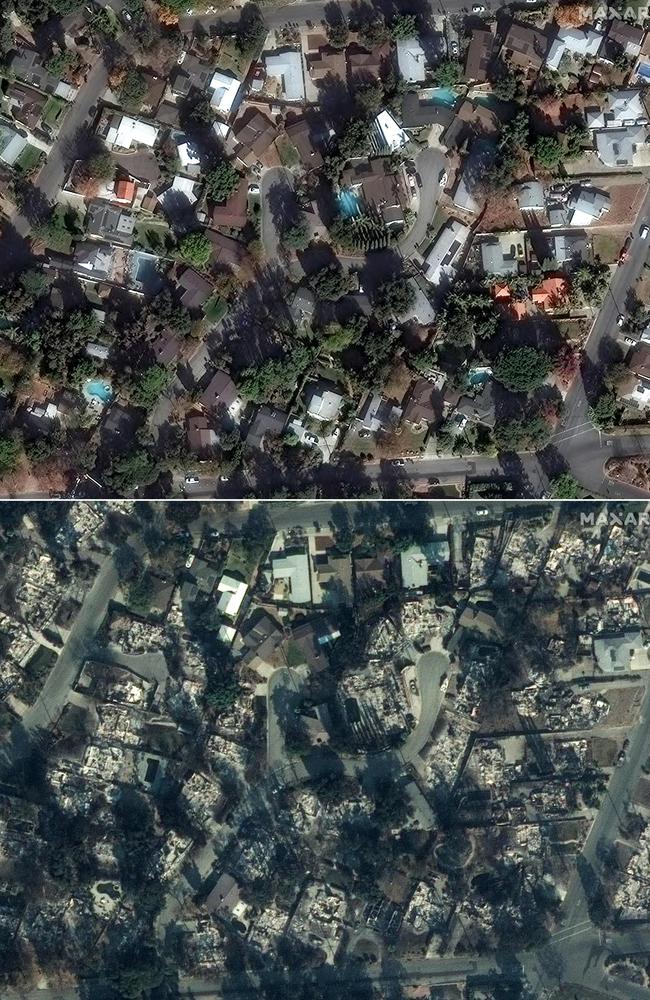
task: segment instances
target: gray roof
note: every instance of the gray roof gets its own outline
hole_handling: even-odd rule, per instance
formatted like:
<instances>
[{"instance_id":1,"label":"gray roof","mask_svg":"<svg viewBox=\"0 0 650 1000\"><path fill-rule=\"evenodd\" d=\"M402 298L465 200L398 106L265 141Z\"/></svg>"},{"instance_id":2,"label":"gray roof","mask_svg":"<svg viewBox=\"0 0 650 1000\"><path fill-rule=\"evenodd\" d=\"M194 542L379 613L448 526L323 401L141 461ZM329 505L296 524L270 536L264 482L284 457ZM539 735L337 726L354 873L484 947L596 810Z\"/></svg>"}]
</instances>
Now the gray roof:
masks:
<instances>
[{"instance_id":1,"label":"gray roof","mask_svg":"<svg viewBox=\"0 0 650 1000\"><path fill-rule=\"evenodd\" d=\"M114 243L126 246L131 246L134 236L135 216L125 210L101 201L96 201L89 204L87 215L87 230L89 235Z\"/></svg>"},{"instance_id":2,"label":"gray roof","mask_svg":"<svg viewBox=\"0 0 650 1000\"><path fill-rule=\"evenodd\" d=\"M644 645L640 631L636 629L613 635L609 635L594 639L593 644L595 658L600 669L607 673L617 672L650 667L650 660L647 649Z\"/></svg>"},{"instance_id":3,"label":"gray roof","mask_svg":"<svg viewBox=\"0 0 650 1000\"><path fill-rule=\"evenodd\" d=\"M643 144L646 138L646 129L641 126L633 126L628 128L603 130L595 133L596 148L599 156L605 165L612 166L623 166L632 164L636 147Z\"/></svg>"},{"instance_id":4,"label":"gray roof","mask_svg":"<svg viewBox=\"0 0 650 1000\"><path fill-rule=\"evenodd\" d=\"M480 247L482 263L485 273L490 274L499 275L516 274L518 271L518 262L515 256L509 257L504 256L502 247L498 240L487 240L481 243Z\"/></svg>"}]
</instances>

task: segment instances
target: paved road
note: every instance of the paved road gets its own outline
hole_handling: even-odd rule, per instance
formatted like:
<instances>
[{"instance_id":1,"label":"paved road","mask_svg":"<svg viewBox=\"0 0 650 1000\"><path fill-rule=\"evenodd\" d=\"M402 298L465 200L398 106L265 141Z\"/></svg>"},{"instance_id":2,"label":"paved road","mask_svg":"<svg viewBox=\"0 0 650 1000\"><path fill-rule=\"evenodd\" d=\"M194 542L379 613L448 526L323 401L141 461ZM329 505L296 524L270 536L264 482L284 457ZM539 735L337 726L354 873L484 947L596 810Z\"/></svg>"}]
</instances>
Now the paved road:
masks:
<instances>
[{"instance_id":1,"label":"paved road","mask_svg":"<svg viewBox=\"0 0 650 1000\"><path fill-rule=\"evenodd\" d=\"M416 222L406 237L399 244L399 249L404 257L409 257L423 241L427 234L427 228L434 216L441 192L440 178L446 167L445 157L440 151L428 148L421 151L414 160L421 182L421 186L419 194L419 203Z\"/></svg>"},{"instance_id":2,"label":"paved road","mask_svg":"<svg viewBox=\"0 0 650 1000\"><path fill-rule=\"evenodd\" d=\"M107 71L103 60L98 56L75 100L67 112L61 128L48 156L35 181L35 186L47 202L54 202L72 162L76 157L78 135L85 127L89 127L94 119L98 101L107 85ZM19 214L12 219L12 224L23 237L29 235L31 228L30 223L25 215Z\"/></svg>"}]
</instances>

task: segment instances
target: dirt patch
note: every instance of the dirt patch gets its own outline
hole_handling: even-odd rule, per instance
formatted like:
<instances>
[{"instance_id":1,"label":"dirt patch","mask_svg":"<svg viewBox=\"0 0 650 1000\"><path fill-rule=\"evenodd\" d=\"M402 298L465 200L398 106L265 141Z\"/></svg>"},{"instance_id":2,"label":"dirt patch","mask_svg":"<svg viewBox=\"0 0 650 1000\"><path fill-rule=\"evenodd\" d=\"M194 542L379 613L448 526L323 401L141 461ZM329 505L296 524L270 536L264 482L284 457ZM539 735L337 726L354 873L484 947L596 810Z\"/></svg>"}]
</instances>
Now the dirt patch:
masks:
<instances>
[{"instance_id":1,"label":"dirt patch","mask_svg":"<svg viewBox=\"0 0 650 1000\"><path fill-rule=\"evenodd\" d=\"M624 459L610 459L606 464L605 470L607 478L628 484L646 492L650 492L650 459L640 455Z\"/></svg>"},{"instance_id":2,"label":"dirt patch","mask_svg":"<svg viewBox=\"0 0 650 1000\"><path fill-rule=\"evenodd\" d=\"M607 700L610 706L609 711L602 721L602 727L609 728L628 726L634 725L637 720L639 707L645 690L643 686L635 686L630 688L603 689L601 693Z\"/></svg>"},{"instance_id":3,"label":"dirt patch","mask_svg":"<svg viewBox=\"0 0 650 1000\"><path fill-rule=\"evenodd\" d=\"M595 257L599 257L602 262L606 264L616 264L620 253L622 242L621 236L606 232L594 233L593 242L593 251Z\"/></svg>"},{"instance_id":4,"label":"dirt patch","mask_svg":"<svg viewBox=\"0 0 650 1000\"><path fill-rule=\"evenodd\" d=\"M610 767L614 765L618 751L618 744L615 740L602 737L594 737L591 741L591 755L593 763L599 767Z\"/></svg>"}]
</instances>

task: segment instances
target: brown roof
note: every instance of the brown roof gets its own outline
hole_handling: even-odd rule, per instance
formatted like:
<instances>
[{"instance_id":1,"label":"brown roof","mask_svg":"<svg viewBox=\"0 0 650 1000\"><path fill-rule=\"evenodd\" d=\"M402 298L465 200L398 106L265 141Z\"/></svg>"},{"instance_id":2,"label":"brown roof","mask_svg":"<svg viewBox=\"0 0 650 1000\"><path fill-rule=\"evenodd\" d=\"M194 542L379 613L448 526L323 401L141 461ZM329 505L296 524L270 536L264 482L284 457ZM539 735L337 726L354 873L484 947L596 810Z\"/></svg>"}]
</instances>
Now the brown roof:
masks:
<instances>
[{"instance_id":1,"label":"brown roof","mask_svg":"<svg viewBox=\"0 0 650 1000\"><path fill-rule=\"evenodd\" d=\"M180 290L182 290L181 303L188 309L192 311L199 310L212 293L212 285L197 272L193 269L188 267L183 272L179 278L177 283Z\"/></svg>"},{"instance_id":2,"label":"brown roof","mask_svg":"<svg viewBox=\"0 0 650 1000\"><path fill-rule=\"evenodd\" d=\"M212 378L202 393L200 400L201 405L208 409L216 409L222 407L227 408L231 406L238 397L238 391L232 379L226 372L220 371L216 371Z\"/></svg>"},{"instance_id":3,"label":"brown roof","mask_svg":"<svg viewBox=\"0 0 650 1000\"><path fill-rule=\"evenodd\" d=\"M384 43L369 51L353 46L348 47L346 51L347 55L347 59L350 75L359 75L376 78L379 74L384 60L388 57L390 49L389 43Z\"/></svg>"},{"instance_id":4,"label":"brown roof","mask_svg":"<svg viewBox=\"0 0 650 1000\"><path fill-rule=\"evenodd\" d=\"M426 379L422 378L415 383L410 391L408 402L404 409L403 419L416 426L424 423L429 425L438 422L441 416L441 402L437 410L434 404L436 397L440 398L440 394L434 385Z\"/></svg>"},{"instance_id":5,"label":"brown roof","mask_svg":"<svg viewBox=\"0 0 650 1000\"><path fill-rule=\"evenodd\" d=\"M239 150L237 155L244 160L252 154L255 159L259 158L274 142L278 135L278 131L271 121L259 110L248 108L244 113L233 125L233 135L243 148Z\"/></svg>"},{"instance_id":6,"label":"brown roof","mask_svg":"<svg viewBox=\"0 0 650 1000\"><path fill-rule=\"evenodd\" d=\"M323 158L320 151L314 143L312 137L310 126L306 119L301 119L285 127L285 131L287 136L298 151L303 165L311 169L318 168L324 163Z\"/></svg>"},{"instance_id":7,"label":"brown roof","mask_svg":"<svg viewBox=\"0 0 650 1000\"><path fill-rule=\"evenodd\" d=\"M17 103L12 109L13 117L29 127L35 127L39 122L45 105L48 99L46 95L14 81L8 86L6 97Z\"/></svg>"},{"instance_id":8,"label":"brown roof","mask_svg":"<svg viewBox=\"0 0 650 1000\"><path fill-rule=\"evenodd\" d=\"M344 80L347 74L346 56L344 51L335 49L329 46L321 47L316 53L309 53L307 58L309 73L313 80L317 82L322 81L330 77L334 77Z\"/></svg>"},{"instance_id":9,"label":"brown roof","mask_svg":"<svg viewBox=\"0 0 650 1000\"><path fill-rule=\"evenodd\" d=\"M211 261L211 265L220 267L237 266L242 262L246 252L244 246L236 240L214 230L208 229L204 231L210 240L213 246L213 255Z\"/></svg>"},{"instance_id":10,"label":"brown roof","mask_svg":"<svg viewBox=\"0 0 650 1000\"><path fill-rule=\"evenodd\" d=\"M248 191L248 182L243 177L231 196L225 202L212 205L211 214L211 222L213 226L219 226L235 228L243 228L247 223Z\"/></svg>"},{"instance_id":11,"label":"brown roof","mask_svg":"<svg viewBox=\"0 0 650 1000\"><path fill-rule=\"evenodd\" d=\"M266 435L278 436L282 433L288 419L288 413L268 405L262 405L258 409L246 439L246 444L252 447L262 449Z\"/></svg>"},{"instance_id":12,"label":"brown roof","mask_svg":"<svg viewBox=\"0 0 650 1000\"><path fill-rule=\"evenodd\" d=\"M207 418L202 415L194 415L187 418L187 436L189 448L194 452L199 453L204 453L213 449L217 443L217 436L215 431L211 426Z\"/></svg>"},{"instance_id":13,"label":"brown roof","mask_svg":"<svg viewBox=\"0 0 650 1000\"><path fill-rule=\"evenodd\" d=\"M329 42L327 36L323 33L308 33L306 42L306 51L310 53L319 51L320 49L329 47Z\"/></svg>"},{"instance_id":14,"label":"brown roof","mask_svg":"<svg viewBox=\"0 0 650 1000\"><path fill-rule=\"evenodd\" d=\"M631 371L637 376L641 378L650 378L650 344L644 343L638 343L632 350L628 358L627 364Z\"/></svg>"},{"instance_id":15,"label":"brown roof","mask_svg":"<svg viewBox=\"0 0 650 1000\"><path fill-rule=\"evenodd\" d=\"M628 44L641 46L643 42L645 34L645 30L639 26L629 23L618 18L614 18L609 23L607 38L624 48Z\"/></svg>"},{"instance_id":16,"label":"brown roof","mask_svg":"<svg viewBox=\"0 0 650 1000\"><path fill-rule=\"evenodd\" d=\"M403 206L407 197L398 174L394 174L387 171L383 159L376 159L368 161L364 161L346 169L342 174L342 185L347 186L362 185L364 199L368 205L382 208L383 211L388 207Z\"/></svg>"},{"instance_id":17,"label":"brown roof","mask_svg":"<svg viewBox=\"0 0 650 1000\"><path fill-rule=\"evenodd\" d=\"M508 61L526 71L536 71L541 68L549 46L548 38L544 33L532 27L513 21L505 39L501 51L502 56Z\"/></svg>"},{"instance_id":18,"label":"brown roof","mask_svg":"<svg viewBox=\"0 0 650 1000\"><path fill-rule=\"evenodd\" d=\"M168 331L161 334L153 341L151 346L157 362L163 365L167 365L177 360L181 352L181 344L178 338L172 333Z\"/></svg>"},{"instance_id":19,"label":"brown roof","mask_svg":"<svg viewBox=\"0 0 650 1000\"><path fill-rule=\"evenodd\" d=\"M465 79L469 81L485 82L487 78L487 70L491 58L494 39L492 33L489 29L474 29L466 54L465 71Z\"/></svg>"}]
</instances>

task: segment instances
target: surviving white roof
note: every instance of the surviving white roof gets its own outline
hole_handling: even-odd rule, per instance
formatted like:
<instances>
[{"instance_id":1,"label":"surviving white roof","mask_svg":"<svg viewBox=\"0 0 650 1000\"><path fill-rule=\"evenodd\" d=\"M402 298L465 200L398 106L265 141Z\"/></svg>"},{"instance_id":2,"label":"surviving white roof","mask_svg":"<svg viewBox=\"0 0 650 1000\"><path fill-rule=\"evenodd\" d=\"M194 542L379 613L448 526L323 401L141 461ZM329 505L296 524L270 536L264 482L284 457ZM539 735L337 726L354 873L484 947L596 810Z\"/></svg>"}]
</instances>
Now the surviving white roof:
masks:
<instances>
[{"instance_id":1,"label":"surviving white roof","mask_svg":"<svg viewBox=\"0 0 650 1000\"><path fill-rule=\"evenodd\" d=\"M285 582L290 587L290 601L295 604L303 604L311 602L311 592L309 562L307 553L303 551L287 554L272 559L272 572L274 581L280 580Z\"/></svg>"},{"instance_id":2,"label":"surviving white roof","mask_svg":"<svg viewBox=\"0 0 650 1000\"><path fill-rule=\"evenodd\" d=\"M384 110L377 115L374 122L375 127L378 131L386 147L392 152L397 150L409 143L410 137L399 125L395 119L389 112Z\"/></svg>"},{"instance_id":3,"label":"surviving white roof","mask_svg":"<svg viewBox=\"0 0 650 1000\"><path fill-rule=\"evenodd\" d=\"M210 103L211 107L215 110L223 114L227 114L231 111L241 85L240 81L231 75L220 70L216 70L210 82L209 87L213 92Z\"/></svg>"},{"instance_id":4,"label":"surviving white roof","mask_svg":"<svg viewBox=\"0 0 650 1000\"><path fill-rule=\"evenodd\" d=\"M219 611L226 616L234 619L238 613L248 588L247 583L239 580L225 573L217 585L217 590L221 595L217 606Z\"/></svg>"},{"instance_id":5,"label":"surviving white roof","mask_svg":"<svg viewBox=\"0 0 650 1000\"><path fill-rule=\"evenodd\" d=\"M425 276L429 282L435 285L439 283L443 275L448 275L453 268L454 262L468 239L470 228L456 220L449 220L439 234L434 244L425 259L426 265Z\"/></svg>"},{"instance_id":6,"label":"surviving white roof","mask_svg":"<svg viewBox=\"0 0 650 1000\"><path fill-rule=\"evenodd\" d=\"M425 66L426 62L425 53L417 37L405 39L398 39L396 44L398 65L400 73L403 79L409 82L424 82L426 75Z\"/></svg>"},{"instance_id":7,"label":"surviving white roof","mask_svg":"<svg viewBox=\"0 0 650 1000\"><path fill-rule=\"evenodd\" d=\"M158 196L158 200L164 204L168 200L172 202L177 199L179 195L184 196L191 205L196 204L197 198L194 190L196 182L190 178L176 175L170 187L168 188Z\"/></svg>"},{"instance_id":8,"label":"surviving white roof","mask_svg":"<svg viewBox=\"0 0 650 1000\"><path fill-rule=\"evenodd\" d=\"M307 409L307 413L311 416L316 419L328 421L335 419L340 409L343 399L341 394L330 390L326 390L321 393L317 392L312 396Z\"/></svg>"},{"instance_id":9,"label":"surviving white roof","mask_svg":"<svg viewBox=\"0 0 650 1000\"><path fill-rule=\"evenodd\" d=\"M621 128L648 123L648 116L640 90L629 89L609 92L605 97L603 110L597 109L586 109L586 116L587 125L590 129L597 130L612 128Z\"/></svg>"},{"instance_id":10,"label":"surviving white roof","mask_svg":"<svg viewBox=\"0 0 650 1000\"><path fill-rule=\"evenodd\" d=\"M21 154L28 144L27 139L11 128L3 124L0 124L0 160L9 166L13 166Z\"/></svg>"},{"instance_id":11,"label":"surviving white roof","mask_svg":"<svg viewBox=\"0 0 650 1000\"><path fill-rule=\"evenodd\" d=\"M69 102L74 101L78 93L78 88L72 86L63 81L59 81L54 91L54 96L59 97Z\"/></svg>"},{"instance_id":12,"label":"surviving white roof","mask_svg":"<svg viewBox=\"0 0 650 1000\"><path fill-rule=\"evenodd\" d=\"M594 188L582 188L568 203L568 208L573 211L568 222L570 226L582 227L590 225L594 220L598 219L609 210L610 202L610 195Z\"/></svg>"},{"instance_id":13,"label":"surviving white roof","mask_svg":"<svg viewBox=\"0 0 650 1000\"><path fill-rule=\"evenodd\" d=\"M281 53L277 53L264 58L267 75L281 81L282 85L282 96L285 100L294 101L301 101L305 99L305 88L304 83L302 53L291 50Z\"/></svg>"},{"instance_id":14,"label":"surviving white roof","mask_svg":"<svg viewBox=\"0 0 650 1000\"><path fill-rule=\"evenodd\" d=\"M187 142L178 145L178 155L180 162L183 167L196 166L200 165L200 158L198 155L194 146Z\"/></svg>"},{"instance_id":15,"label":"surviving white roof","mask_svg":"<svg viewBox=\"0 0 650 1000\"><path fill-rule=\"evenodd\" d=\"M400 557L402 581L405 588L419 588L426 587L428 582L428 564L427 559L423 551L417 545L413 545L400 553Z\"/></svg>"},{"instance_id":16,"label":"surviving white roof","mask_svg":"<svg viewBox=\"0 0 650 1000\"><path fill-rule=\"evenodd\" d=\"M118 126L110 125L106 138L107 144L114 147L129 149L133 146L142 145L152 148L155 144L158 135L159 129L154 126L128 116L122 116Z\"/></svg>"},{"instance_id":17,"label":"surviving white roof","mask_svg":"<svg viewBox=\"0 0 650 1000\"><path fill-rule=\"evenodd\" d=\"M633 164L637 148L646 142L647 130L645 126L640 125L614 129L603 129L595 133L595 143L598 156L605 165L614 167L629 166Z\"/></svg>"},{"instance_id":18,"label":"surviving white roof","mask_svg":"<svg viewBox=\"0 0 650 1000\"><path fill-rule=\"evenodd\" d=\"M470 213L477 213L480 207L479 202L475 199L466 182L466 178L467 170L463 170L458 180L453 199L453 203L459 208Z\"/></svg>"},{"instance_id":19,"label":"surviving white roof","mask_svg":"<svg viewBox=\"0 0 650 1000\"><path fill-rule=\"evenodd\" d=\"M521 184L517 190L517 199L519 207L522 211L543 211L546 205L543 185L538 181L534 180Z\"/></svg>"},{"instance_id":20,"label":"surviving white roof","mask_svg":"<svg viewBox=\"0 0 650 1000\"><path fill-rule=\"evenodd\" d=\"M602 33L588 28L567 28L558 30L557 36L552 43L546 61L547 66L551 69L557 71L563 56L566 52L579 57L595 57L601 45L603 38Z\"/></svg>"}]
</instances>

